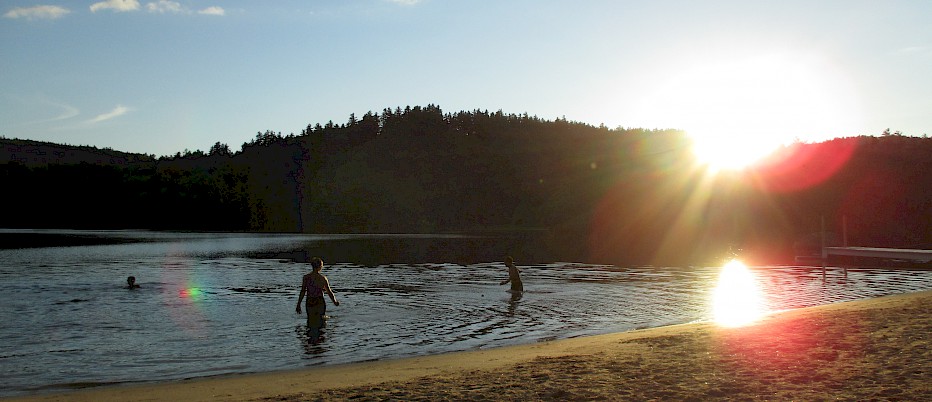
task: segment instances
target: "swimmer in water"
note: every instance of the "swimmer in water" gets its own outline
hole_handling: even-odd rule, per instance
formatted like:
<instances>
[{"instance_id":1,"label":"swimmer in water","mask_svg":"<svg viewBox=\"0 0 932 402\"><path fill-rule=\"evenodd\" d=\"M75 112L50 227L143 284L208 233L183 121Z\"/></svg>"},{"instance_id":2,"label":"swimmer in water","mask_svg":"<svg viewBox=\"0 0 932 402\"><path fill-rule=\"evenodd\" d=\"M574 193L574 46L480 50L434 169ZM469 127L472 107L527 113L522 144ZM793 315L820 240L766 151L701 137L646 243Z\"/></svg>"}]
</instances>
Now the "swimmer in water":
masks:
<instances>
[{"instance_id":1,"label":"swimmer in water","mask_svg":"<svg viewBox=\"0 0 932 402\"><path fill-rule=\"evenodd\" d=\"M520 272L515 265L512 256L506 256L505 260L505 264L508 268L509 272L509 278L505 280L500 283L502 285L511 282L511 291L516 292L523 292L523 284L520 277Z\"/></svg>"},{"instance_id":2,"label":"swimmer in water","mask_svg":"<svg viewBox=\"0 0 932 402\"><path fill-rule=\"evenodd\" d=\"M307 296L305 307L307 314L307 322L308 330L317 334L324 325L324 319L326 312L326 304L323 294L327 294L335 306L339 306L340 303L336 300L335 296L326 277L320 273L323 267L323 263L322 259L315 257L311 262L313 271L303 276L301 288L296 308L296 313L301 314L301 304L303 299Z\"/></svg>"},{"instance_id":3,"label":"swimmer in water","mask_svg":"<svg viewBox=\"0 0 932 402\"><path fill-rule=\"evenodd\" d=\"M135 289L140 288L140 285L139 285L135 283L136 279L134 276L129 276L127 279L127 288L130 289Z\"/></svg>"}]
</instances>

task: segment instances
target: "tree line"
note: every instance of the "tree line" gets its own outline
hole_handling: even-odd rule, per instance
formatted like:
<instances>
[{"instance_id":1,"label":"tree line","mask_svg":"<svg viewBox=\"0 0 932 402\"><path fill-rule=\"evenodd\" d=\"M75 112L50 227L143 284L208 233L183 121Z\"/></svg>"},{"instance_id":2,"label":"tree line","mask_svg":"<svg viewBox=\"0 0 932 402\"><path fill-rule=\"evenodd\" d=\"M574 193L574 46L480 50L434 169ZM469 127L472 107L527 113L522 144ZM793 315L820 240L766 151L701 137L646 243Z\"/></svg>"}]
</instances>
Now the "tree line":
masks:
<instances>
[{"instance_id":1,"label":"tree line","mask_svg":"<svg viewBox=\"0 0 932 402\"><path fill-rule=\"evenodd\" d=\"M690 151L690 140L683 131L595 126L563 119L546 120L533 116L476 110L445 113L437 106L395 108L351 117L344 123L309 124L299 135L262 131L236 151L219 142L209 149L160 157L109 152L110 158L33 163L21 156L26 149L65 149L62 145L4 139L0 176L7 194L0 202L0 227L340 233L494 233L533 232L549 252L589 262L637 264L695 264L740 249L763 261L783 259L811 248L824 216L830 232L839 233L842 219L848 220L847 238L851 244L893 247L929 247L932 243L932 140L887 133L883 136L842 138L815 144L795 143L780 150L781 161L742 171L713 175L697 165Z\"/></svg>"}]
</instances>

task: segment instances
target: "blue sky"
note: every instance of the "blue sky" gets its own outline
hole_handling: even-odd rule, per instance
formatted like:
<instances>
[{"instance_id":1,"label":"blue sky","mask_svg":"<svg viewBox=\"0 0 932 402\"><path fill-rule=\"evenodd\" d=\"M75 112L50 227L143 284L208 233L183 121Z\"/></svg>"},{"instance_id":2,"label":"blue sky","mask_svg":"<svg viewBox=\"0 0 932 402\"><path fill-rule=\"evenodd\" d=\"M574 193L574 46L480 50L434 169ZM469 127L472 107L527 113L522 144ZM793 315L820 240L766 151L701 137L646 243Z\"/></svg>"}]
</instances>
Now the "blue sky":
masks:
<instances>
[{"instance_id":1,"label":"blue sky","mask_svg":"<svg viewBox=\"0 0 932 402\"><path fill-rule=\"evenodd\" d=\"M161 155L209 147L219 140L235 150L263 130L297 134L308 124L346 121L349 116L396 106L437 104L448 112L479 109L566 119L613 127L679 128L709 135L814 140L857 135L878 135L886 128L921 137L932 129L932 1L739 1L359 0L329 1L113 0L106 1L2 0L0 12L0 135Z\"/></svg>"}]
</instances>

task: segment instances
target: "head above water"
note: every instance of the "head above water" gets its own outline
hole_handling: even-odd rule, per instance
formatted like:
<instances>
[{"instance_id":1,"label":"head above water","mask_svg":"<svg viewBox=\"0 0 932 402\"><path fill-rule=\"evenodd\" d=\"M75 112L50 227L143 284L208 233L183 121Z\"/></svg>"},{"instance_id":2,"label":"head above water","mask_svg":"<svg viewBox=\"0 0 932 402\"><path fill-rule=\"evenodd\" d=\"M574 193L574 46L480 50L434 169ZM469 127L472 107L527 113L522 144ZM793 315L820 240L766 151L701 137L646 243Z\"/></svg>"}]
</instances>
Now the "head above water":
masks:
<instances>
[{"instance_id":1,"label":"head above water","mask_svg":"<svg viewBox=\"0 0 932 402\"><path fill-rule=\"evenodd\" d=\"M323 263L322 259L318 257L315 257L311 259L311 264L314 272L319 272L321 271L323 267Z\"/></svg>"},{"instance_id":2,"label":"head above water","mask_svg":"<svg viewBox=\"0 0 932 402\"><path fill-rule=\"evenodd\" d=\"M136 278L133 276L129 276L127 279L127 284L131 286L135 284Z\"/></svg>"}]
</instances>

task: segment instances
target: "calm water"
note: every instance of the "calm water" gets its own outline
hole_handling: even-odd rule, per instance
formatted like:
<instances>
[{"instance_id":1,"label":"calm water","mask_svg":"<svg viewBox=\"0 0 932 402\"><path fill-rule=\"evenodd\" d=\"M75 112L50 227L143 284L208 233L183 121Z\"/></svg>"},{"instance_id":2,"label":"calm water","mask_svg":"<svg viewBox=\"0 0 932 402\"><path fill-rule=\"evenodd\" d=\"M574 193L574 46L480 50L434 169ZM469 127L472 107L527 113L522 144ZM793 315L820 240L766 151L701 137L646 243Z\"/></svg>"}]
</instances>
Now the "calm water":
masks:
<instances>
[{"instance_id":1,"label":"calm water","mask_svg":"<svg viewBox=\"0 0 932 402\"><path fill-rule=\"evenodd\" d=\"M561 262L522 264L521 255L515 255L527 292L515 299L499 282L508 276L499 256L505 252L474 238L449 236L345 236L157 233L139 232L64 232L68 234L131 241L120 244L11 249L0 250L0 396L53 391L93 385L172 380L232 373L259 372L502 346L711 319L710 300L719 270L714 267L622 267ZM754 270L769 309L784 309L932 289L932 271L850 270L847 279L833 272L823 284L820 271L799 267L759 267ZM303 317L294 312L301 276L308 271L307 256L321 255L327 263L325 270L342 304L330 307L326 338L316 345L307 341ZM124 288L127 275L135 275L143 288L131 291ZM354 252L366 255L357 261L348 256Z\"/></svg>"}]
</instances>

